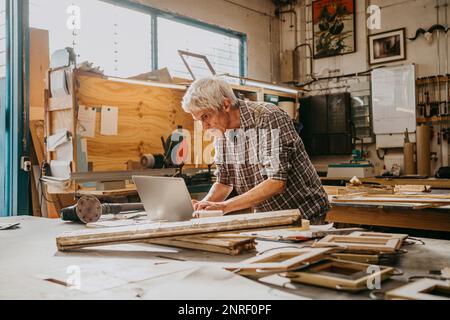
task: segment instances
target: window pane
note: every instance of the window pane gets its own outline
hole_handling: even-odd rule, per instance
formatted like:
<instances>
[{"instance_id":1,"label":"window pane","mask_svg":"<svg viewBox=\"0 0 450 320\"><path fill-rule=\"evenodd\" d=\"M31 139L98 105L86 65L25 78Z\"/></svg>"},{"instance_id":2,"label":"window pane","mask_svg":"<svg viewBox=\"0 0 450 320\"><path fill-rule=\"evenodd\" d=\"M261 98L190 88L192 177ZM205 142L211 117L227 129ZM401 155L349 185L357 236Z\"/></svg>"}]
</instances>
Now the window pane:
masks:
<instances>
[{"instance_id":1,"label":"window pane","mask_svg":"<svg viewBox=\"0 0 450 320\"><path fill-rule=\"evenodd\" d=\"M49 30L50 54L59 49L67 47L74 47L78 56L77 63L88 61L104 70L106 75L127 77L151 71L151 15L96 0L30 0L30 27ZM79 16L73 9L72 5L80 7ZM79 21L79 29L71 30L74 21L76 27ZM76 17L71 20L71 16Z\"/></svg>"},{"instance_id":2,"label":"window pane","mask_svg":"<svg viewBox=\"0 0 450 320\"><path fill-rule=\"evenodd\" d=\"M238 38L217 33L163 18L158 18L158 62L159 68L167 67L173 76L190 79L191 77L183 62L178 54L178 50L182 50L207 56L217 74L228 73L239 76L240 66L239 52L240 42ZM197 68L195 74L199 73L210 74L209 70L203 65L197 64Z\"/></svg>"}]
</instances>

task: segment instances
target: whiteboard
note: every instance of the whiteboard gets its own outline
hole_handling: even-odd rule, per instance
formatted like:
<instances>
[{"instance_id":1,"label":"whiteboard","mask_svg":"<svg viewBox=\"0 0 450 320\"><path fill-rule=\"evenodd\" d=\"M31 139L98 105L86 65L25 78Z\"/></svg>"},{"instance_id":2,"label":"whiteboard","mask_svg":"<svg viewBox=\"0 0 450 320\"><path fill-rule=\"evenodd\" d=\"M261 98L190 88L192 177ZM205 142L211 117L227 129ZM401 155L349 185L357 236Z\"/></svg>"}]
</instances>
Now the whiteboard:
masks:
<instances>
[{"instance_id":1,"label":"whiteboard","mask_svg":"<svg viewBox=\"0 0 450 320\"><path fill-rule=\"evenodd\" d=\"M415 76L415 67L412 63L411 65L376 69L372 71L371 77L372 89L372 103L373 125L375 135L386 134L404 133L407 127L409 132L416 132L416 99Z\"/></svg>"}]
</instances>

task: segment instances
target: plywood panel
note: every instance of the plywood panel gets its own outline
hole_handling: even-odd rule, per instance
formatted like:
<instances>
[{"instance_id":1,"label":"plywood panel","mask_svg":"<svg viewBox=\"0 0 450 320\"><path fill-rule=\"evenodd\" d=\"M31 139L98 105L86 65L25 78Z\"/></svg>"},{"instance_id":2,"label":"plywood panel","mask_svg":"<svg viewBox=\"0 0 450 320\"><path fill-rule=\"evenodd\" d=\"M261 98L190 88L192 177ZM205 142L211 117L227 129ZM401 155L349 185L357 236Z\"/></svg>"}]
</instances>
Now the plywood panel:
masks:
<instances>
[{"instance_id":1,"label":"plywood panel","mask_svg":"<svg viewBox=\"0 0 450 320\"><path fill-rule=\"evenodd\" d=\"M93 162L94 171L111 170L126 170L126 160L136 160L146 153L162 153L161 135L166 138L180 125L190 131L192 138L194 125L191 116L183 111L181 107L181 101L184 94L183 90L156 87L131 83L119 82L97 77L79 76L77 97L79 105L93 106L97 107L106 106L115 106L119 108L118 136L100 136L100 114L97 114L96 125L96 138L87 138L88 161Z\"/></svg>"},{"instance_id":2,"label":"plywood panel","mask_svg":"<svg viewBox=\"0 0 450 320\"><path fill-rule=\"evenodd\" d=\"M30 121L35 120L44 120L44 113L45 97L44 93L46 86L46 77L49 66L49 35L47 30L30 28L30 81L29 85L30 113Z\"/></svg>"}]
</instances>

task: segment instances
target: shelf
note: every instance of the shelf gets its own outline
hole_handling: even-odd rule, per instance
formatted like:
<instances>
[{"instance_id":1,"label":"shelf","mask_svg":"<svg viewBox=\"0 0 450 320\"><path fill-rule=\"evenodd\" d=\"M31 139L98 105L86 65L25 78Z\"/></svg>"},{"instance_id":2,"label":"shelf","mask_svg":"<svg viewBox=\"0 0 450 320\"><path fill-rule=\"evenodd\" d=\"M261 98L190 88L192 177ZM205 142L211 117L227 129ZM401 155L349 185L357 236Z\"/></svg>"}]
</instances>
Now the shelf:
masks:
<instances>
[{"instance_id":1,"label":"shelf","mask_svg":"<svg viewBox=\"0 0 450 320\"><path fill-rule=\"evenodd\" d=\"M416 120L417 123L437 122L446 121L450 121L450 116L434 116L430 117L417 117Z\"/></svg>"},{"instance_id":2,"label":"shelf","mask_svg":"<svg viewBox=\"0 0 450 320\"><path fill-rule=\"evenodd\" d=\"M439 82L441 83L445 83L450 82L450 76L439 76L437 77L433 77L426 79L417 79L416 82L417 85L424 85L431 84L435 84L438 82L436 81L439 77Z\"/></svg>"}]
</instances>

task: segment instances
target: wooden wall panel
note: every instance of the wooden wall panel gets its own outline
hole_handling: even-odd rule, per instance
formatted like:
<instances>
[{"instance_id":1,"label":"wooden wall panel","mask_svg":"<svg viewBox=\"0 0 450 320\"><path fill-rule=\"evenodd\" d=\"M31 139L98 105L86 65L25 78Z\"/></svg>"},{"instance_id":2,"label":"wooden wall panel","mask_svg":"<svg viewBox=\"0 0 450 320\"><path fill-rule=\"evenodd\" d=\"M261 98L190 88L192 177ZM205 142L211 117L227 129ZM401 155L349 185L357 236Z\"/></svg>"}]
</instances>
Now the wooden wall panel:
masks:
<instances>
[{"instance_id":1,"label":"wooden wall panel","mask_svg":"<svg viewBox=\"0 0 450 320\"><path fill-rule=\"evenodd\" d=\"M181 107L181 101L184 94L184 90L165 88L129 83L119 82L98 77L88 76L79 76L77 97L79 105L84 105L90 107L115 106L119 108L118 136L100 136L101 114L97 111L96 124L96 138L87 138L88 161L93 162L93 171L114 170L126 170L126 160L138 160L144 153L162 153L161 135L166 138L180 125L191 132L193 138L194 123L191 116L183 111Z\"/></svg>"},{"instance_id":2,"label":"wooden wall panel","mask_svg":"<svg viewBox=\"0 0 450 320\"><path fill-rule=\"evenodd\" d=\"M30 80L29 87L30 121L37 120L43 120L44 118L45 93L46 84L45 80L47 76L47 72L49 68L49 35L47 30L30 28Z\"/></svg>"}]
</instances>

